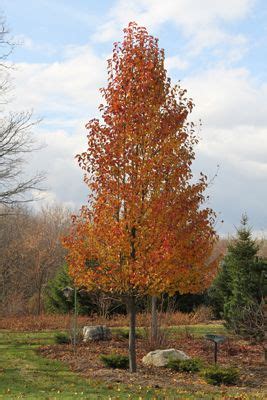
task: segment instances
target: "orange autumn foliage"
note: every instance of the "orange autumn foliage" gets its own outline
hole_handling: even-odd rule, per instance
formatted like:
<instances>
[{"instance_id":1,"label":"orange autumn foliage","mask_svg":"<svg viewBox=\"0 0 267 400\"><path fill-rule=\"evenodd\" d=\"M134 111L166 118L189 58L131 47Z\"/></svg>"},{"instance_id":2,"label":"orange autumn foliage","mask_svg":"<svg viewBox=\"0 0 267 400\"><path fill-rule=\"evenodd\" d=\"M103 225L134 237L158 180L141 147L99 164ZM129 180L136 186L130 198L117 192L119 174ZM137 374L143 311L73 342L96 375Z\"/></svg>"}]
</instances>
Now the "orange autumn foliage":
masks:
<instances>
[{"instance_id":1,"label":"orange autumn foliage","mask_svg":"<svg viewBox=\"0 0 267 400\"><path fill-rule=\"evenodd\" d=\"M187 120L193 106L192 100L186 97L186 91L177 86L172 87L164 66L164 51L158 47L158 40L147 33L146 29L131 22L125 32L123 43L115 43L112 57L108 62L108 86L101 90L106 103L99 106L103 120L93 119L87 123L88 135L88 149L77 157L79 164L85 171L85 181L90 190L89 205L83 208L80 215L74 217L71 232L63 241L68 251L69 270L77 285L122 293L148 293L153 295L164 292L194 293L204 290L213 278L217 261L209 261L217 237L214 229L215 213L205 206L205 190L207 186L207 177L203 174L193 184L191 166L195 156L193 148L199 142L194 131L194 124Z\"/></svg>"}]
</instances>

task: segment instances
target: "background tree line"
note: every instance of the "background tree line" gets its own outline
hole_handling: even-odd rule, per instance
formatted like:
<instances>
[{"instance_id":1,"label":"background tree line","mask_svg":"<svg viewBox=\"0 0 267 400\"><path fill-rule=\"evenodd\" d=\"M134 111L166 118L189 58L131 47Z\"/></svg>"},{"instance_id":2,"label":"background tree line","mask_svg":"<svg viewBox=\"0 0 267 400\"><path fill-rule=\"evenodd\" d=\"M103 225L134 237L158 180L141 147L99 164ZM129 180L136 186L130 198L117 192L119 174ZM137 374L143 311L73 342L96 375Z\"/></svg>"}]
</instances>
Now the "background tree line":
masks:
<instances>
[{"instance_id":1,"label":"background tree line","mask_svg":"<svg viewBox=\"0 0 267 400\"><path fill-rule=\"evenodd\" d=\"M20 205L12 208L11 213L4 213L0 218L0 309L0 314L41 313L43 310L43 291L47 283L55 274L59 266L63 265L65 252L61 244L61 236L65 233L69 223L70 217L69 212L60 207L46 207L37 212L31 210L25 206Z\"/></svg>"}]
</instances>

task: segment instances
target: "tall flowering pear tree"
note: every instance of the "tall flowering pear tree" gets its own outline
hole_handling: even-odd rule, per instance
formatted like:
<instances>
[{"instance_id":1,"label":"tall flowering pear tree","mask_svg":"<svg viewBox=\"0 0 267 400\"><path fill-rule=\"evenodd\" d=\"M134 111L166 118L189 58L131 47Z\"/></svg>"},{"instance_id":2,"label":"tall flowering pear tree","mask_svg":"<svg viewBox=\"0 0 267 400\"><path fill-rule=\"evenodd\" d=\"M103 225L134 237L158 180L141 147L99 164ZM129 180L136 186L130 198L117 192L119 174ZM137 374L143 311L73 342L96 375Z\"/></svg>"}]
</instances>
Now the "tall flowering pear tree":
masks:
<instances>
[{"instance_id":1,"label":"tall flowering pear tree","mask_svg":"<svg viewBox=\"0 0 267 400\"><path fill-rule=\"evenodd\" d=\"M77 285L121 294L127 305L130 318L129 351L130 372L136 371L135 337L135 303L138 295L149 294L154 296L163 292L174 293L198 292L208 286L213 278L216 266L216 262L209 262L214 243L217 237L214 229L215 213L204 205L206 200L204 193L207 186L207 178L203 174L193 181L191 165L195 157L194 148L198 141L194 131L194 124L187 120L193 106L192 100L186 97L186 91L177 86L172 86L164 65L164 51L159 48L157 39L149 35L146 29L131 22L124 32L124 40L120 43L115 43L112 57L108 62L108 85L100 90L106 103L99 106L102 116L102 120L92 119L87 124L88 148L78 156L78 162L85 172L85 181L89 189L89 204L82 208L80 215L74 217L70 235L63 240L68 251L69 270Z\"/></svg>"}]
</instances>

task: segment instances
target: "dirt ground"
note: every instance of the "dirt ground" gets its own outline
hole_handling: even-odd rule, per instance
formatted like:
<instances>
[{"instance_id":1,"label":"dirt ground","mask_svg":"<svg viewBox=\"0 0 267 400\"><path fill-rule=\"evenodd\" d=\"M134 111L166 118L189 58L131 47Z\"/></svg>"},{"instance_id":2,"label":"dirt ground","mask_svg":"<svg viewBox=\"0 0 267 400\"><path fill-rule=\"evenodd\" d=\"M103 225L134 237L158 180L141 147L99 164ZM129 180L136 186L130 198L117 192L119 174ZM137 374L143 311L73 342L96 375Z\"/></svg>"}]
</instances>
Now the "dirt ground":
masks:
<instances>
[{"instance_id":1,"label":"dirt ground","mask_svg":"<svg viewBox=\"0 0 267 400\"><path fill-rule=\"evenodd\" d=\"M99 358L99 354L109 354L114 353L123 354L127 354L128 342L126 338L114 336L110 341L94 342L86 344L80 343L75 354L71 345L52 345L41 348L40 353L46 357L63 361L67 363L73 371L77 372L86 377L96 380L100 380L112 384L116 383L129 384L159 388L182 387L180 386L190 387L191 392L203 389L203 384L207 392L214 390L212 386L205 383L202 378L195 374L178 373L165 368L146 367L142 365L141 358L150 350L148 341L142 338L137 340L137 352L138 372L131 375L128 371L115 369L116 370L109 369L104 367ZM237 366L240 371L240 382L237 389L246 391L261 390L265 391L267 388L267 374L266 367L263 363L263 351L260 345L253 345L241 340L230 339L219 347L219 363L222 365L230 365ZM178 338L169 338L168 347L182 350L192 357L199 357L209 364L213 363L213 344L202 338L181 336Z\"/></svg>"}]
</instances>

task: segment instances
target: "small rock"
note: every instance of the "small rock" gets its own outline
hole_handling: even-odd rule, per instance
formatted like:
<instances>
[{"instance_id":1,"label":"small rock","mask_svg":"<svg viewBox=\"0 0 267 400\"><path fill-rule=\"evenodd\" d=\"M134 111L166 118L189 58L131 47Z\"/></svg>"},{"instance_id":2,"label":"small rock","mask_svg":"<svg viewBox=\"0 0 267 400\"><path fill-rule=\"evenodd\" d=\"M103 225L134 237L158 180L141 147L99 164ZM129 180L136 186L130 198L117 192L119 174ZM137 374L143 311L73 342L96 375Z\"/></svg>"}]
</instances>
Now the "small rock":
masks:
<instances>
[{"instance_id":1,"label":"small rock","mask_svg":"<svg viewBox=\"0 0 267 400\"><path fill-rule=\"evenodd\" d=\"M108 327L100 325L96 326L85 326L83 329L83 341L85 342L92 341L96 341L107 340L111 339L111 331Z\"/></svg>"},{"instance_id":2,"label":"small rock","mask_svg":"<svg viewBox=\"0 0 267 400\"><path fill-rule=\"evenodd\" d=\"M159 367L163 367L167 365L170 360L184 360L189 359L191 358L182 351L173 349L166 349L164 350L157 350L149 352L146 356L144 356L142 360L143 364L147 365L151 365Z\"/></svg>"}]
</instances>

